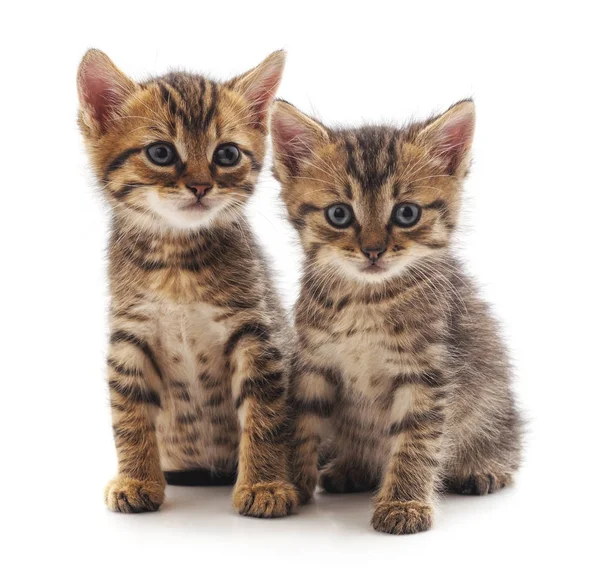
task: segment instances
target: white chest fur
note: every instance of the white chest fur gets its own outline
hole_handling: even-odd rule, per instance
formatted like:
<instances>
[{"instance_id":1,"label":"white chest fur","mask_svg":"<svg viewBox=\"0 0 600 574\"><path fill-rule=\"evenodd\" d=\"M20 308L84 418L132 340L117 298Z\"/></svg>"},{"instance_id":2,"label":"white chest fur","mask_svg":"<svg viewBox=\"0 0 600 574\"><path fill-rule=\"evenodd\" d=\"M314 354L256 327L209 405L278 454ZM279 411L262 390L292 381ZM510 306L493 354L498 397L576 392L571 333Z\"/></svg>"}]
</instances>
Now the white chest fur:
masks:
<instances>
[{"instance_id":1,"label":"white chest fur","mask_svg":"<svg viewBox=\"0 0 600 574\"><path fill-rule=\"evenodd\" d=\"M366 397L375 398L382 391L382 384L389 380L397 372L388 360L392 352L387 349L386 344L389 337L382 328L382 322L386 319L377 313L348 309L338 315L330 333L311 331L311 342L318 345L314 359L324 366L333 364L343 376L345 383L349 389Z\"/></svg>"},{"instance_id":2,"label":"white chest fur","mask_svg":"<svg viewBox=\"0 0 600 574\"><path fill-rule=\"evenodd\" d=\"M154 346L160 362L165 368L167 373L176 374L178 378L193 384L202 368L211 371L219 370L223 362L223 347L228 335L226 327L218 318L221 311L215 307L202 303L191 303L187 304L162 302L154 310L155 323Z\"/></svg>"}]
</instances>

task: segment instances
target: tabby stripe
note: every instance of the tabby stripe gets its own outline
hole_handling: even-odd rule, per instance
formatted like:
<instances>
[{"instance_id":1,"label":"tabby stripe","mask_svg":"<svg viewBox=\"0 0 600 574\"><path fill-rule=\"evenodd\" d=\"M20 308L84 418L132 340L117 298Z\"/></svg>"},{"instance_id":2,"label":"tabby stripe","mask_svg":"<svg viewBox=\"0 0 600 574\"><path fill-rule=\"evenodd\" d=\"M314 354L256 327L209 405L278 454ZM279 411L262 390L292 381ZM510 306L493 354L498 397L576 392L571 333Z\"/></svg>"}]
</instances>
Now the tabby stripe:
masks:
<instances>
[{"instance_id":1,"label":"tabby stripe","mask_svg":"<svg viewBox=\"0 0 600 574\"><path fill-rule=\"evenodd\" d=\"M289 422L286 418L274 424L268 425L248 425L243 430L244 433L250 436L252 442L259 443L266 443L269 447L275 444L281 444L288 443L290 439L289 432Z\"/></svg>"},{"instance_id":2,"label":"tabby stripe","mask_svg":"<svg viewBox=\"0 0 600 574\"><path fill-rule=\"evenodd\" d=\"M447 209L447 205L445 201L440 199L438 199L428 204L423 206L426 209L434 209L440 211L444 211Z\"/></svg>"},{"instance_id":3,"label":"tabby stripe","mask_svg":"<svg viewBox=\"0 0 600 574\"><path fill-rule=\"evenodd\" d=\"M322 377L327 383L333 387L338 388L342 383L342 378L340 373L335 371L332 369L323 368L311 365L307 365L302 368L303 372L312 374L316 374Z\"/></svg>"},{"instance_id":4,"label":"tabby stripe","mask_svg":"<svg viewBox=\"0 0 600 574\"><path fill-rule=\"evenodd\" d=\"M271 346L266 349L262 354L262 358L264 359L271 360L280 360L284 357L283 356L279 349L276 347Z\"/></svg>"},{"instance_id":5,"label":"tabby stripe","mask_svg":"<svg viewBox=\"0 0 600 574\"><path fill-rule=\"evenodd\" d=\"M264 437L270 437L272 442L281 443L287 443L289 439L289 433L290 429L289 425L289 421L285 418L277 424L270 429L270 432Z\"/></svg>"},{"instance_id":6,"label":"tabby stripe","mask_svg":"<svg viewBox=\"0 0 600 574\"><path fill-rule=\"evenodd\" d=\"M111 409L116 410L121 412L125 412L127 411L126 407L116 401L112 400L110 401Z\"/></svg>"},{"instance_id":7,"label":"tabby stripe","mask_svg":"<svg viewBox=\"0 0 600 574\"><path fill-rule=\"evenodd\" d=\"M304 216L310 213L323 211L322 210L319 206L309 203L303 203L299 206L298 210L298 214L302 216Z\"/></svg>"},{"instance_id":8,"label":"tabby stripe","mask_svg":"<svg viewBox=\"0 0 600 574\"><path fill-rule=\"evenodd\" d=\"M182 425L191 425L200 420L199 414L194 413L186 413L177 415L176 420L177 424Z\"/></svg>"},{"instance_id":9,"label":"tabby stripe","mask_svg":"<svg viewBox=\"0 0 600 574\"><path fill-rule=\"evenodd\" d=\"M136 188L134 187L137 187L131 184L127 184L123 186L118 190L112 194L115 198L120 200L129 195L132 190Z\"/></svg>"},{"instance_id":10,"label":"tabby stripe","mask_svg":"<svg viewBox=\"0 0 600 574\"><path fill-rule=\"evenodd\" d=\"M193 272L199 272L210 267L223 256L223 249L216 248L208 252L203 257L193 261L186 261L178 262L177 266L181 269Z\"/></svg>"},{"instance_id":11,"label":"tabby stripe","mask_svg":"<svg viewBox=\"0 0 600 574\"><path fill-rule=\"evenodd\" d=\"M294 412L298 413L315 415L323 418L327 418L331 416L335 406L333 402L322 398L309 399L293 397L290 402L290 406Z\"/></svg>"},{"instance_id":12,"label":"tabby stripe","mask_svg":"<svg viewBox=\"0 0 600 574\"><path fill-rule=\"evenodd\" d=\"M433 209L439 211L440 217L445 226L452 231L455 227L455 224L450 220L450 216L447 204L444 200L439 199L434 201L427 205L423 206L426 209Z\"/></svg>"},{"instance_id":13,"label":"tabby stripe","mask_svg":"<svg viewBox=\"0 0 600 574\"><path fill-rule=\"evenodd\" d=\"M362 179L359 171L356 164L355 157L355 149L353 144L348 140L344 141L346 150L348 156L347 165L347 170L353 177L359 181Z\"/></svg>"},{"instance_id":14,"label":"tabby stripe","mask_svg":"<svg viewBox=\"0 0 600 574\"><path fill-rule=\"evenodd\" d=\"M338 301L338 302L336 306L336 312L340 312L343 308L347 306L351 299L349 295L347 295Z\"/></svg>"},{"instance_id":15,"label":"tabby stripe","mask_svg":"<svg viewBox=\"0 0 600 574\"><path fill-rule=\"evenodd\" d=\"M244 295L245 298L236 299L232 298L222 302L224 306L227 305L230 309L243 310L254 309L259 305L262 300L260 296L255 297L253 298L248 295Z\"/></svg>"},{"instance_id":16,"label":"tabby stripe","mask_svg":"<svg viewBox=\"0 0 600 574\"><path fill-rule=\"evenodd\" d=\"M261 323L245 323L232 333L225 344L224 351L226 356L231 355L231 354L239 342L241 340L246 337L255 337L261 341L268 341L270 336L269 330L267 326Z\"/></svg>"},{"instance_id":17,"label":"tabby stripe","mask_svg":"<svg viewBox=\"0 0 600 574\"><path fill-rule=\"evenodd\" d=\"M213 444L216 446L230 446L237 445L238 441L238 437L227 436L223 436L221 437L217 437L213 439Z\"/></svg>"},{"instance_id":18,"label":"tabby stripe","mask_svg":"<svg viewBox=\"0 0 600 574\"><path fill-rule=\"evenodd\" d=\"M175 393L176 398L182 401L187 402L191 402L191 397L190 393L186 390L181 390Z\"/></svg>"},{"instance_id":19,"label":"tabby stripe","mask_svg":"<svg viewBox=\"0 0 600 574\"><path fill-rule=\"evenodd\" d=\"M421 413L411 413L406 415L402 421L394 423L390 426L389 433L392 436L397 435L403 432L426 430L428 425L435 424L443 424L445 417L441 407L437 407Z\"/></svg>"},{"instance_id":20,"label":"tabby stripe","mask_svg":"<svg viewBox=\"0 0 600 574\"><path fill-rule=\"evenodd\" d=\"M237 190L244 191L248 193L252 193L254 189L254 184L250 183L243 183L245 184L235 185L237 186L232 186L232 189Z\"/></svg>"},{"instance_id":21,"label":"tabby stripe","mask_svg":"<svg viewBox=\"0 0 600 574\"><path fill-rule=\"evenodd\" d=\"M241 148L239 149L249 158L251 165L252 170L255 171L260 171L262 168L262 164L256 160L256 158L253 152L248 149L239 147Z\"/></svg>"},{"instance_id":22,"label":"tabby stripe","mask_svg":"<svg viewBox=\"0 0 600 574\"><path fill-rule=\"evenodd\" d=\"M198 431L189 432L184 434L172 435L168 437L167 442L174 444L192 443L196 442L201 439L201 435Z\"/></svg>"},{"instance_id":23,"label":"tabby stripe","mask_svg":"<svg viewBox=\"0 0 600 574\"><path fill-rule=\"evenodd\" d=\"M129 443L140 444L145 442L148 434L154 430L149 427L145 427L125 428L117 425L113 425L113 431L115 437L123 440Z\"/></svg>"},{"instance_id":24,"label":"tabby stripe","mask_svg":"<svg viewBox=\"0 0 600 574\"><path fill-rule=\"evenodd\" d=\"M184 390L188 388L188 384L186 382L180 381L173 381L167 384L169 386L175 389L179 389Z\"/></svg>"},{"instance_id":25,"label":"tabby stripe","mask_svg":"<svg viewBox=\"0 0 600 574\"><path fill-rule=\"evenodd\" d=\"M117 199L122 199L127 196L135 189L151 186L157 184L154 182L146 182L148 183L140 182L129 182L124 184L121 188L113 193L113 196Z\"/></svg>"},{"instance_id":26,"label":"tabby stripe","mask_svg":"<svg viewBox=\"0 0 600 574\"><path fill-rule=\"evenodd\" d=\"M142 148L136 147L138 148L130 148L124 151L111 161L104 173L105 181L112 172L117 170L122 167L129 157L142 151Z\"/></svg>"},{"instance_id":27,"label":"tabby stripe","mask_svg":"<svg viewBox=\"0 0 600 574\"><path fill-rule=\"evenodd\" d=\"M413 465L411 466L423 465L431 467L436 467L440 464L438 460L432 457L422 453L415 453L403 451L398 451L395 456L400 462L400 464L405 465Z\"/></svg>"},{"instance_id":28,"label":"tabby stripe","mask_svg":"<svg viewBox=\"0 0 600 574\"><path fill-rule=\"evenodd\" d=\"M217 90L215 82L210 82L211 92L211 101L210 106L207 111L203 119L201 129L203 132L207 130L213 118L216 111L217 101Z\"/></svg>"},{"instance_id":29,"label":"tabby stripe","mask_svg":"<svg viewBox=\"0 0 600 574\"><path fill-rule=\"evenodd\" d=\"M321 211L321 208L313 204L309 203L304 203L299 206L297 213L291 220L294 225L299 228L304 228L306 225L306 216L312 213Z\"/></svg>"},{"instance_id":30,"label":"tabby stripe","mask_svg":"<svg viewBox=\"0 0 600 574\"><path fill-rule=\"evenodd\" d=\"M432 229L432 224L426 224L413 231L405 231L405 235L411 239L418 241L422 239L426 239L429 233Z\"/></svg>"},{"instance_id":31,"label":"tabby stripe","mask_svg":"<svg viewBox=\"0 0 600 574\"><path fill-rule=\"evenodd\" d=\"M423 430L412 435L413 440L435 440L443 436L444 432L441 430L429 430L427 431Z\"/></svg>"},{"instance_id":32,"label":"tabby stripe","mask_svg":"<svg viewBox=\"0 0 600 574\"><path fill-rule=\"evenodd\" d=\"M135 403L144 404L151 404L160 407L161 405L161 400L158 393L151 389L142 389L137 386L126 385L116 380L110 380L108 384L110 389L125 398Z\"/></svg>"},{"instance_id":33,"label":"tabby stripe","mask_svg":"<svg viewBox=\"0 0 600 574\"><path fill-rule=\"evenodd\" d=\"M249 378L243 381L239 395L235 401L235 409L239 408L247 398L251 397L262 400L268 403L272 402L278 399L283 395L285 388L282 383L283 373L278 371L255 378Z\"/></svg>"},{"instance_id":34,"label":"tabby stripe","mask_svg":"<svg viewBox=\"0 0 600 574\"><path fill-rule=\"evenodd\" d=\"M185 102L186 100L182 92L176 84L177 78L178 77L174 76L173 77L163 80L166 85L173 91L176 93L179 98L181 102Z\"/></svg>"},{"instance_id":35,"label":"tabby stripe","mask_svg":"<svg viewBox=\"0 0 600 574\"><path fill-rule=\"evenodd\" d=\"M220 379L214 379L208 375L201 373L198 378L199 381L203 388L208 389L213 389L221 386L222 382Z\"/></svg>"},{"instance_id":36,"label":"tabby stripe","mask_svg":"<svg viewBox=\"0 0 600 574\"><path fill-rule=\"evenodd\" d=\"M132 334L122 330L114 332L111 336L110 341L112 343L126 342L133 345L143 352L152 365L159 377L163 377L155 357L148 343Z\"/></svg>"},{"instance_id":37,"label":"tabby stripe","mask_svg":"<svg viewBox=\"0 0 600 574\"><path fill-rule=\"evenodd\" d=\"M113 313L115 317L125 318L134 321L144 322L150 319L149 317L139 314L126 311L117 311Z\"/></svg>"},{"instance_id":38,"label":"tabby stripe","mask_svg":"<svg viewBox=\"0 0 600 574\"><path fill-rule=\"evenodd\" d=\"M216 414L210 418L210 423L213 425L227 427L223 430L229 430L232 432L237 432L238 428L235 419L230 419L225 416Z\"/></svg>"},{"instance_id":39,"label":"tabby stripe","mask_svg":"<svg viewBox=\"0 0 600 574\"><path fill-rule=\"evenodd\" d=\"M321 439L320 435L316 433L312 433L308 435L301 438L298 438L293 441L294 446L297 447L302 446L302 445L314 442L319 443Z\"/></svg>"},{"instance_id":40,"label":"tabby stripe","mask_svg":"<svg viewBox=\"0 0 600 574\"><path fill-rule=\"evenodd\" d=\"M415 374L416 373L406 374L401 374L395 377L393 383L395 389L405 385L424 385L435 388L444 386L445 382L440 371L436 370Z\"/></svg>"},{"instance_id":41,"label":"tabby stripe","mask_svg":"<svg viewBox=\"0 0 600 574\"><path fill-rule=\"evenodd\" d=\"M142 377L142 371L137 368L129 368L119 363L110 357L107 361L110 366L118 373L124 376L138 377Z\"/></svg>"},{"instance_id":42,"label":"tabby stripe","mask_svg":"<svg viewBox=\"0 0 600 574\"><path fill-rule=\"evenodd\" d=\"M161 82L159 81L158 85L163 99L169 108L171 115L173 118L177 117L181 118L183 114L173 96L172 89L170 85L165 82ZM171 131L174 135L176 128L172 121L170 123Z\"/></svg>"},{"instance_id":43,"label":"tabby stripe","mask_svg":"<svg viewBox=\"0 0 600 574\"><path fill-rule=\"evenodd\" d=\"M204 101L206 89L206 82L205 78L201 77L199 79L200 93L197 102L199 106L199 110L197 118L198 122L198 129L201 130L202 128L202 118L204 114ZM192 127L191 122L190 123L190 127Z\"/></svg>"},{"instance_id":44,"label":"tabby stripe","mask_svg":"<svg viewBox=\"0 0 600 574\"><path fill-rule=\"evenodd\" d=\"M203 406L207 408L211 408L219 406L225 402L225 396L221 394L220 395L216 395L211 397L207 400L204 402Z\"/></svg>"},{"instance_id":45,"label":"tabby stripe","mask_svg":"<svg viewBox=\"0 0 600 574\"><path fill-rule=\"evenodd\" d=\"M317 290L317 284L313 285L312 283L307 285L306 291L312 301L319 304L322 307L326 309L330 309L334 307L334 302L328 297L319 290Z\"/></svg>"},{"instance_id":46,"label":"tabby stripe","mask_svg":"<svg viewBox=\"0 0 600 574\"><path fill-rule=\"evenodd\" d=\"M190 131L194 131L194 127L191 120L191 113L188 109L187 103L189 100L183 93L181 89L177 85L177 77L175 76L170 78L165 78L163 81L168 88L178 96L179 102L177 108L177 116L185 127ZM185 108L180 107L184 104Z\"/></svg>"},{"instance_id":47,"label":"tabby stripe","mask_svg":"<svg viewBox=\"0 0 600 574\"><path fill-rule=\"evenodd\" d=\"M433 242L419 242L423 245L432 249L439 249L443 248L447 246L447 243L443 242L435 242L431 241Z\"/></svg>"}]
</instances>

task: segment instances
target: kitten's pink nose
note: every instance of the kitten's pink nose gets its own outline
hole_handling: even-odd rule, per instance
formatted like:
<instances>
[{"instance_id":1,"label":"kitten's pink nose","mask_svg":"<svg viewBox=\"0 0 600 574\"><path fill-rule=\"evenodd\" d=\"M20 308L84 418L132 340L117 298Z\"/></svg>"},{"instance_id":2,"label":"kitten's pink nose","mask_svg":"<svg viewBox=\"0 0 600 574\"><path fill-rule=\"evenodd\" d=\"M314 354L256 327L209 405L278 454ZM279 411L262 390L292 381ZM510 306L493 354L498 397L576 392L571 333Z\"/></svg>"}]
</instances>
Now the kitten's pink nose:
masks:
<instances>
[{"instance_id":1,"label":"kitten's pink nose","mask_svg":"<svg viewBox=\"0 0 600 574\"><path fill-rule=\"evenodd\" d=\"M186 187L199 199L205 196L212 187L212 184L203 182L190 181L186 183Z\"/></svg>"},{"instance_id":2,"label":"kitten's pink nose","mask_svg":"<svg viewBox=\"0 0 600 574\"><path fill-rule=\"evenodd\" d=\"M366 257L373 261L377 260L383 252L387 249L383 246L371 246L362 248L362 251Z\"/></svg>"}]
</instances>

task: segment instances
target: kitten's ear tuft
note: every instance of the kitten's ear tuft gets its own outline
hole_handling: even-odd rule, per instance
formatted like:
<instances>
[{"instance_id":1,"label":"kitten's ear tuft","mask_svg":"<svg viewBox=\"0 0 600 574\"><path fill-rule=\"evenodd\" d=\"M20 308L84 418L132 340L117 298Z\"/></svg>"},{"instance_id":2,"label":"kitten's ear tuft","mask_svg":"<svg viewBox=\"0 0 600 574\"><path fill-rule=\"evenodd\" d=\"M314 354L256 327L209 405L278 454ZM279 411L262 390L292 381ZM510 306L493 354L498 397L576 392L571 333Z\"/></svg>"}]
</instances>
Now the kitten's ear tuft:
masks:
<instances>
[{"instance_id":1,"label":"kitten's ear tuft","mask_svg":"<svg viewBox=\"0 0 600 574\"><path fill-rule=\"evenodd\" d=\"M281 80L285 64L286 54L282 49L271 54L262 62L257 66L248 72L228 82L229 87L243 94L250 104L253 117L255 122L259 124L265 121L270 107L274 99Z\"/></svg>"},{"instance_id":2,"label":"kitten's ear tuft","mask_svg":"<svg viewBox=\"0 0 600 574\"><path fill-rule=\"evenodd\" d=\"M315 148L326 143L329 138L327 131L323 126L287 102L279 100L274 104L271 116L270 128L272 141L275 167L275 174L281 182L288 176L295 177L299 175L299 169L303 161L310 157Z\"/></svg>"},{"instance_id":3,"label":"kitten's ear tuft","mask_svg":"<svg viewBox=\"0 0 600 574\"><path fill-rule=\"evenodd\" d=\"M105 131L108 123L130 94L135 90L136 84L120 71L104 53L95 49L90 49L84 56L79 67L77 77L77 84L82 122L91 132L98 135Z\"/></svg>"},{"instance_id":4,"label":"kitten's ear tuft","mask_svg":"<svg viewBox=\"0 0 600 574\"><path fill-rule=\"evenodd\" d=\"M468 169L470 160L470 153L475 127L475 106L472 100L465 100L456 104L431 122L418 134L417 139L430 149L434 156L441 161L445 169L449 175L464 175Z\"/></svg>"}]
</instances>

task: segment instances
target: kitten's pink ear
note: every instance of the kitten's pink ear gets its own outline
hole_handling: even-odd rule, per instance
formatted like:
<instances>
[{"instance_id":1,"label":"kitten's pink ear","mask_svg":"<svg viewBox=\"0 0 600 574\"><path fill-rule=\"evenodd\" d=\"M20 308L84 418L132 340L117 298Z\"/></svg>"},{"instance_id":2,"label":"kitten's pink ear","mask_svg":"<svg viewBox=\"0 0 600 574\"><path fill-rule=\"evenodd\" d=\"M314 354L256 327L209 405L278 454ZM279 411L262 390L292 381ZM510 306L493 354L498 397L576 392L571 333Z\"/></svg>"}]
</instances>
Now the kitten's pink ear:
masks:
<instances>
[{"instance_id":1,"label":"kitten's pink ear","mask_svg":"<svg viewBox=\"0 0 600 574\"><path fill-rule=\"evenodd\" d=\"M82 123L93 133L99 134L106 130L107 125L127 98L136 89L136 84L120 71L104 53L98 50L91 49L84 56L80 64L77 76L77 83Z\"/></svg>"},{"instance_id":2,"label":"kitten's pink ear","mask_svg":"<svg viewBox=\"0 0 600 574\"><path fill-rule=\"evenodd\" d=\"M315 149L325 144L329 138L327 131L323 126L297 109L292 105L284 101L278 100L273 106L270 123L275 169L275 175L282 181L289 177L295 177L299 175L302 162L309 159Z\"/></svg>"},{"instance_id":3,"label":"kitten's pink ear","mask_svg":"<svg viewBox=\"0 0 600 574\"><path fill-rule=\"evenodd\" d=\"M470 154L475 125L475 107L472 100L466 100L456 104L429 124L418 134L417 139L429 149L436 159L440 161L446 172L450 175L464 175L469 166Z\"/></svg>"},{"instance_id":4,"label":"kitten's pink ear","mask_svg":"<svg viewBox=\"0 0 600 574\"><path fill-rule=\"evenodd\" d=\"M231 80L228 84L230 87L243 94L245 98L249 101L251 114L256 123L263 123L266 119L270 106L273 101L281 80L285 64L286 54L282 49L271 54L261 63L256 67L248 72Z\"/></svg>"}]
</instances>

